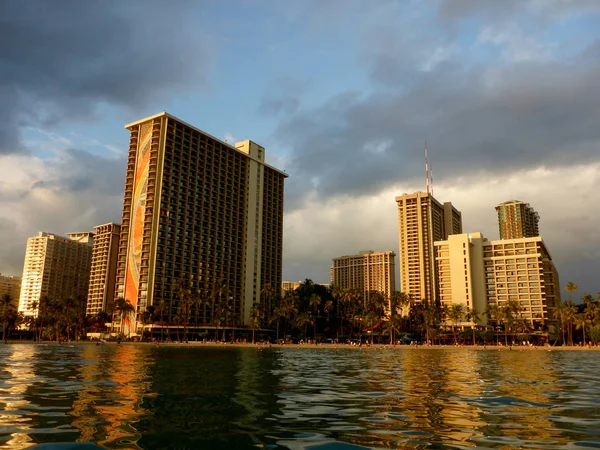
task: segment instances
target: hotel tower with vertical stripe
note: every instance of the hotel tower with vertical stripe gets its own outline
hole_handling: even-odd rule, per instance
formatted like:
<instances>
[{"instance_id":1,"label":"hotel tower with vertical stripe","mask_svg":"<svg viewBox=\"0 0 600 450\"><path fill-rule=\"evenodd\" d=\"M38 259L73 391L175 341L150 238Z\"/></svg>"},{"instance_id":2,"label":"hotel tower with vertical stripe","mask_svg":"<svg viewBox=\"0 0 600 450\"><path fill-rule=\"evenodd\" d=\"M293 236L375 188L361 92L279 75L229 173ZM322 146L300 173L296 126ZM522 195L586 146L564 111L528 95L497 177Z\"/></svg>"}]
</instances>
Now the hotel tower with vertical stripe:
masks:
<instances>
[{"instance_id":1,"label":"hotel tower with vertical stripe","mask_svg":"<svg viewBox=\"0 0 600 450\"><path fill-rule=\"evenodd\" d=\"M177 291L179 282L192 282L200 297L207 300L217 288L239 323L248 323L251 306L260 299L261 289L268 284L274 287L281 286L284 180L287 175L265 163L265 149L248 139L232 146L164 112L126 125L131 134L127 167L115 296L125 298L136 311L124 320L122 331L134 331L137 319L151 305L165 304L164 320L173 322L182 301ZM201 325L210 311L194 319Z\"/></svg>"}]
</instances>

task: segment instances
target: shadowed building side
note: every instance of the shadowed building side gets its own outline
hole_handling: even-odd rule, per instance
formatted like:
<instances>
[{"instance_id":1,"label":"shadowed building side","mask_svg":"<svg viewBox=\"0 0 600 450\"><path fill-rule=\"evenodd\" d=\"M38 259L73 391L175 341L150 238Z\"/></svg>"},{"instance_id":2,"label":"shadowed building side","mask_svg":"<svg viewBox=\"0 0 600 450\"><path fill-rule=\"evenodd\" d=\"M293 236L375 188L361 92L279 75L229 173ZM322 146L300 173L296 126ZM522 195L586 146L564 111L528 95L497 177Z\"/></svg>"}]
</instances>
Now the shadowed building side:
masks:
<instances>
[{"instance_id":1,"label":"shadowed building side","mask_svg":"<svg viewBox=\"0 0 600 450\"><path fill-rule=\"evenodd\" d=\"M114 299L118 250L121 228L120 224L108 223L94 227L95 236L92 254L89 288L88 292L86 314L91 315L95 315L102 311L106 312L110 312Z\"/></svg>"},{"instance_id":2,"label":"shadowed building side","mask_svg":"<svg viewBox=\"0 0 600 450\"><path fill-rule=\"evenodd\" d=\"M382 293L389 302L392 292L396 290L395 275L395 253L392 251L378 252L370 251L364 251L354 255L337 257L332 260L331 275L331 285L343 288L357 288L364 292L368 298L369 292L374 291L378 291Z\"/></svg>"}]
</instances>

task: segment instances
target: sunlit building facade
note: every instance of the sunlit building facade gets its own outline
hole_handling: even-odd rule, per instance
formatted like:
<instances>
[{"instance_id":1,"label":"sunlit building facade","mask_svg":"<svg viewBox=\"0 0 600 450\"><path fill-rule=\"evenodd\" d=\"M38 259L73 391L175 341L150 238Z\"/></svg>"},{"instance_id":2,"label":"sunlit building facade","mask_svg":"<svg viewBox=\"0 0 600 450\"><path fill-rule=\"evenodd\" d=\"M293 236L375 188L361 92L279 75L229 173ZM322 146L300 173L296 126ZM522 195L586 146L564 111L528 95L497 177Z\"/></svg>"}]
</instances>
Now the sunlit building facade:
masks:
<instances>
[{"instance_id":1,"label":"sunlit building facade","mask_svg":"<svg viewBox=\"0 0 600 450\"><path fill-rule=\"evenodd\" d=\"M149 306L164 302L167 306L166 319L172 320L177 313L179 302L176 285L183 280L193 279L200 296L208 298L217 286L225 286L225 297L238 321L247 324L252 303L259 301L261 289L267 284L281 286L284 180L287 175L265 163L265 149L248 139L232 146L164 112L127 125L131 134L127 167L115 295L126 299L140 315ZM135 329L136 314L132 314L122 328Z\"/></svg>"},{"instance_id":2,"label":"sunlit building facade","mask_svg":"<svg viewBox=\"0 0 600 450\"><path fill-rule=\"evenodd\" d=\"M462 233L462 217L460 212L449 202L442 204L435 199L432 194L424 192L417 192L396 197L398 212L399 236L399 254L401 291L409 295L416 301L436 301L435 271L434 242L440 240L445 240L449 235Z\"/></svg>"},{"instance_id":3,"label":"sunlit building facade","mask_svg":"<svg viewBox=\"0 0 600 450\"><path fill-rule=\"evenodd\" d=\"M332 260L331 275L331 285L343 288L356 288L367 294L372 291L380 291L389 300L393 291L396 289L395 276L395 253L392 251L376 252L372 251L364 251L354 255L337 257Z\"/></svg>"},{"instance_id":4,"label":"sunlit building facade","mask_svg":"<svg viewBox=\"0 0 600 450\"><path fill-rule=\"evenodd\" d=\"M484 262L484 247L487 248L488 240L480 233L462 234L450 235L447 240L434 242L436 266L437 288L437 297L442 307L450 307L455 304L461 304L465 312L473 308L481 314L481 321L476 324L483 324L487 321L482 313L486 310L486 282Z\"/></svg>"},{"instance_id":5,"label":"sunlit building facade","mask_svg":"<svg viewBox=\"0 0 600 450\"><path fill-rule=\"evenodd\" d=\"M498 214L499 235L500 239L515 239L527 237L535 237L539 236L539 214L527 203L517 200L511 200L502 203L496 206L497 216Z\"/></svg>"},{"instance_id":6,"label":"sunlit building facade","mask_svg":"<svg viewBox=\"0 0 600 450\"><path fill-rule=\"evenodd\" d=\"M112 223L108 223L94 227L95 234L93 247L89 286L88 292L86 313L89 315L95 315L102 311L107 312L111 310L114 299L117 262L121 228L119 224Z\"/></svg>"},{"instance_id":7,"label":"sunlit building facade","mask_svg":"<svg viewBox=\"0 0 600 450\"><path fill-rule=\"evenodd\" d=\"M281 291L282 297L286 292L295 290L300 286L302 282L300 281L292 282L294 281L282 281L281 287Z\"/></svg>"},{"instance_id":8,"label":"sunlit building facade","mask_svg":"<svg viewBox=\"0 0 600 450\"><path fill-rule=\"evenodd\" d=\"M549 252L542 238L538 236L526 238L492 241L484 247L484 261L486 274L487 302L502 307L510 300L519 301L521 308L520 317L531 322L544 322L554 320L554 310L561 300L559 277Z\"/></svg>"},{"instance_id":9,"label":"sunlit building facade","mask_svg":"<svg viewBox=\"0 0 600 450\"><path fill-rule=\"evenodd\" d=\"M519 317L533 323L544 323L554 320L553 312L560 300L560 287L558 274L551 257L541 237L488 241L480 232L450 236L447 240L435 242L438 292L441 304L447 306L460 304L467 308L475 307L479 313L483 313L489 305L505 306L509 300L518 301L520 306Z\"/></svg>"},{"instance_id":10,"label":"sunlit building facade","mask_svg":"<svg viewBox=\"0 0 600 450\"><path fill-rule=\"evenodd\" d=\"M39 306L41 299L59 300L71 297L86 297L88 292L93 240L93 232L69 233L64 237L49 233L41 232L37 235L28 239L25 258L18 310L27 315L37 315L35 304Z\"/></svg>"},{"instance_id":11,"label":"sunlit building facade","mask_svg":"<svg viewBox=\"0 0 600 450\"><path fill-rule=\"evenodd\" d=\"M0 299L5 295L9 295L15 307L18 307L21 285L21 277L13 276L8 276L0 274Z\"/></svg>"}]
</instances>

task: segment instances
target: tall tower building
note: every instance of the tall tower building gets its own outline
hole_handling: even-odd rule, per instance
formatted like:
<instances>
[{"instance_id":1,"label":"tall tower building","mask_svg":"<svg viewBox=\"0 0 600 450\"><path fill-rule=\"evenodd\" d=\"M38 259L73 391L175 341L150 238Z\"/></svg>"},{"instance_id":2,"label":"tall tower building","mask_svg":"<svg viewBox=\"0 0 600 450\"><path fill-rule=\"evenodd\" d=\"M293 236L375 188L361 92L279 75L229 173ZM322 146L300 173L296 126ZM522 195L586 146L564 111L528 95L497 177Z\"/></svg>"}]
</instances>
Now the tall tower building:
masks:
<instances>
[{"instance_id":1,"label":"tall tower building","mask_svg":"<svg viewBox=\"0 0 600 450\"><path fill-rule=\"evenodd\" d=\"M435 274L436 269L434 255L434 241L446 239L449 235L462 233L462 220L461 213L448 202L441 204L429 193L417 192L396 197L398 208L399 234L399 248L401 291L412 296L415 301L436 301Z\"/></svg>"},{"instance_id":2,"label":"tall tower building","mask_svg":"<svg viewBox=\"0 0 600 450\"><path fill-rule=\"evenodd\" d=\"M13 276L5 276L0 273L0 298L5 294L9 295L12 300L14 306L18 308L18 304L20 295L21 281L21 277Z\"/></svg>"},{"instance_id":3,"label":"tall tower building","mask_svg":"<svg viewBox=\"0 0 600 450\"><path fill-rule=\"evenodd\" d=\"M38 305L42 298L46 297L52 300L57 300L69 297L87 297L93 241L93 233L89 232L79 233L68 233L67 238L41 231L37 236L28 239L25 258L20 296L18 309L26 315L36 315L37 311L32 308L35 301Z\"/></svg>"},{"instance_id":4,"label":"tall tower building","mask_svg":"<svg viewBox=\"0 0 600 450\"><path fill-rule=\"evenodd\" d=\"M164 112L126 125L131 134L127 169L117 272L116 296L124 298L133 305L138 314L143 313L149 305L167 304L165 320L173 320L179 307L178 282L192 279L200 295L207 299L218 286L234 313L242 323L248 323L251 305L260 299L260 291L267 283L275 288L281 285L284 181L287 174L265 164L265 149L251 141L244 141L232 146ZM135 329L136 315L132 314L122 328Z\"/></svg>"},{"instance_id":5,"label":"tall tower building","mask_svg":"<svg viewBox=\"0 0 600 450\"><path fill-rule=\"evenodd\" d=\"M95 315L102 311L109 312L112 308L112 304L114 300L115 289L116 271L121 228L120 224L108 223L94 227L95 236L93 246L89 286L87 300L87 306L86 313L89 315Z\"/></svg>"},{"instance_id":6,"label":"tall tower building","mask_svg":"<svg viewBox=\"0 0 600 450\"><path fill-rule=\"evenodd\" d=\"M358 288L368 295L369 291L378 291L384 294L389 301L392 292L396 290L395 277L395 253L392 251L378 252L370 251L364 251L354 255L337 257L332 260L333 264L331 268L331 284L343 288Z\"/></svg>"},{"instance_id":7,"label":"tall tower building","mask_svg":"<svg viewBox=\"0 0 600 450\"><path fill-rule=\"evenodd\" d=\"M496 206L496 210L498 215L499 233L500 239L517 239L527 237L535 237L539 236L539 215L529 204L516 200L510 200Z\"/></svg>"}]
</instances>

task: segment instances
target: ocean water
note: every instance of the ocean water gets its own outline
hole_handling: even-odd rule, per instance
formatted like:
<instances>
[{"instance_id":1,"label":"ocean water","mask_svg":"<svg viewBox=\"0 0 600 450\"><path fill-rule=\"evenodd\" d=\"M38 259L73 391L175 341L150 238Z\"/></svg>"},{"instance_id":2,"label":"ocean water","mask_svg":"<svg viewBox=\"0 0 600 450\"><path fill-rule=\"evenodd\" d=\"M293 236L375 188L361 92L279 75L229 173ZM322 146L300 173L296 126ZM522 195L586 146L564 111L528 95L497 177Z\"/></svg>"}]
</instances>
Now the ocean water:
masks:
<instances>
[{"instance_id":1,"label":"ocean water","mask_svg":"<svg viewBox=\"0 0 600 450\"><path fill-rule=\"evenodd\" d=\"M391 448L414 449L512 448L555 449L600 448L600 351L520 350L504 351L461 348L433 349L292 349L219 348L136 345L62 345L9 344L0 346L0 448L26 448L45 443L92 442L103 448L153 449L158 448L195 449L314 449Z\"/></svg>"}]
</instances>

